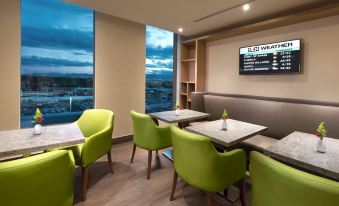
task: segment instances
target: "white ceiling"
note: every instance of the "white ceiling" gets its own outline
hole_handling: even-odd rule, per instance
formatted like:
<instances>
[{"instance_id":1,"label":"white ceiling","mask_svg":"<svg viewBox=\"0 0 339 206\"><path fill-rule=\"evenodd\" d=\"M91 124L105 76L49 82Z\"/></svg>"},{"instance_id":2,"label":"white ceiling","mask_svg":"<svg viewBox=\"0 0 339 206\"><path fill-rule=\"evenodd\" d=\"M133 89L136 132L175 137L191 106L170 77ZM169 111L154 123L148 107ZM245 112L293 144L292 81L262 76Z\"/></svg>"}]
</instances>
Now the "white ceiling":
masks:
<instances>
[{"instance_id":1,"label":"white ceiling","mask_svg":"<svg viewBox=\"0 0 339 206\"><path fill-rule=\"evenodd\" d=\"M182 35L190 36L203 33L220 28L248 21L263 16L276 14L275 13L301 6L311 3L325 1L323 0L257 0L249 4L251 7L249 11L244 12L241 7L236 8L196 23L192 21L200 18L249 0L63 0L65 1L93 9L97 11L112 15L118 17L140 23L154 26L165 29L170 31L177 32L178 28L182 26L183 30Z\"/></svg>"}]
</instances>

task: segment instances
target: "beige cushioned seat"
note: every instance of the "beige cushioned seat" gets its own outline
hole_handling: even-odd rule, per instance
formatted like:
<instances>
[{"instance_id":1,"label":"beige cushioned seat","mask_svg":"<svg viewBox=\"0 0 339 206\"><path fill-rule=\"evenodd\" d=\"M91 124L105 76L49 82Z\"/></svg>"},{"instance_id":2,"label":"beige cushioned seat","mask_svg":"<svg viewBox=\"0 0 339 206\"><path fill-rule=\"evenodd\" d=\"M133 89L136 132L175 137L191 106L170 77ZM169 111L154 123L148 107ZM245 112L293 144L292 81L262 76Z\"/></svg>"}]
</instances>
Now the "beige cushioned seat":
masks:
<instances>
[{"instance_id":1,"label":"beige cushioned seat","mask_svg":"<svg viewBox=\"0 0 339 206\"><path fill-rule=\"evenodd\" d=\"M189 126L194 126L199 124L209 122L207 121L200 121L196 122L191 122L190 121Z\"/></svg>"},{"instance_id":2,"label":"beige cushioned seat","mask_svg":"<svg viewBox=\"0 0 339 206\"><path fill-rule=\"evenodd\" d=\"M261 135L257 135L255 136L250 138L243 141L243 144L249 146L256 148L260 150L262 150L266 149L277 142L279 140L277 139L276 139Z\"/></svg>"}]
</instances>

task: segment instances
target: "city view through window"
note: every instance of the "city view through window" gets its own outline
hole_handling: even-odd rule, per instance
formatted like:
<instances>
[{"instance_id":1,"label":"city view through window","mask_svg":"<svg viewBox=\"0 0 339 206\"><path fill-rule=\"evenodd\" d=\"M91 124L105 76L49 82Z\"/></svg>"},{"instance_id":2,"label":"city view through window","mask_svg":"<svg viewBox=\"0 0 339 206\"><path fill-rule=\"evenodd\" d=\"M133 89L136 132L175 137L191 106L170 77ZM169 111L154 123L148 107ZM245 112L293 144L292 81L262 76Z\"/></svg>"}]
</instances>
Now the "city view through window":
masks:
<instances>
[{"instance_id":1,"label":"city view through window","mask_svg":"<svg viewBox=\"0 0 339 206\"><path fill-rule=\"evenodd\" d=\"M45 120L44 124L56 124L76 121L84 110L93 107L93 74L94 70L93 65L94 11L79 7L56 0L21 0L21 95L21 127L27 127L32 126L31 120L37 107L43 112Z\"/></svg>"},{"instance_id":2,"label":"city view through window","mask_svg":"<svg viewBox=\"0 0 339 206\"><path fill-rule=\"evenodd\" d=\"M169 110L173 110L173 55L174 33L150 26L147 26L146 29L146 109L145 107L146 113L156 112Z\"/></svg>"}]
</instances>

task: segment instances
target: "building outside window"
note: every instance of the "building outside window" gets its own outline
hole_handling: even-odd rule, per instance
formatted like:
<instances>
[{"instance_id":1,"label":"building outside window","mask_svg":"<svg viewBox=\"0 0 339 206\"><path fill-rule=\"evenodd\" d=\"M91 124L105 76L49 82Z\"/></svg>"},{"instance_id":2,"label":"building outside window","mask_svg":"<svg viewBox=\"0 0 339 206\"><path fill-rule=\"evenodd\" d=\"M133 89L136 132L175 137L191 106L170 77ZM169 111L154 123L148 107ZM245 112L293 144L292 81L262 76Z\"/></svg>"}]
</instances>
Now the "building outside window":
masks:
<instances>
[{"instance_id":1,"label":"building outside window","mask_svg":"<svg viewBox=\"0 0 339 206\"><path fill-rule=\"evenodd\" d=\"M78 119L84 110L93 108L94 80L94 68L93 64L94 52L94 12L90 10L56 0L22 0L21 3L21 111L21 127L28 127L32 125L31 121L36 108L40 108L44 115L45 120L44 124L56 124L72 122Z\"/></svg>"},{"instance_id":2,"label":"building outside window","mask_svg":"<svg viewBox=\"0 0 339 206\"><path fill-rule=\"evenodd\" d=\"M146 26L146 109L145 107L146 113L156 112L169 110L173 110L174 74L173 62L174 52L174 33L164 30L150 26Z\"/></svg>"}]
</instances>

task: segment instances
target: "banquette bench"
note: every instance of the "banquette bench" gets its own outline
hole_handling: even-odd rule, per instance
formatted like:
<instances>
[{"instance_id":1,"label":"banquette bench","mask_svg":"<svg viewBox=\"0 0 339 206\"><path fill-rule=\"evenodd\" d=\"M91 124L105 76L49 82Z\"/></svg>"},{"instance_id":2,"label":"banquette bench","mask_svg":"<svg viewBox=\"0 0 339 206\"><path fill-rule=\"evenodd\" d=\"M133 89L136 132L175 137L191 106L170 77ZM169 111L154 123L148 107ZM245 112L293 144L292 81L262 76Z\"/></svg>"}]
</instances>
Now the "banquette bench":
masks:
<instances>
[{"instance_id":1,"label":"banquette bench","mask_svg":"<svg viewBox=\"0 0 339 206\"><path fill-rule=\"evenodd\" d=\"M293 99L265 97L243 95L227 94L204 92L194 92L192 95L192 101L191 106L193 110L204 112L210 114L209 121L220 119L224 108L227 108L230 118L251 123L267 126L267 130L261 134L244 141L243 144L253 150L261 151L273 144L280 139L295 131L310 133L314 133L318 124L323 121L328 131L328 136L334 138L339 138L339 103Z\"/></svg>"}]
</instances>

